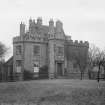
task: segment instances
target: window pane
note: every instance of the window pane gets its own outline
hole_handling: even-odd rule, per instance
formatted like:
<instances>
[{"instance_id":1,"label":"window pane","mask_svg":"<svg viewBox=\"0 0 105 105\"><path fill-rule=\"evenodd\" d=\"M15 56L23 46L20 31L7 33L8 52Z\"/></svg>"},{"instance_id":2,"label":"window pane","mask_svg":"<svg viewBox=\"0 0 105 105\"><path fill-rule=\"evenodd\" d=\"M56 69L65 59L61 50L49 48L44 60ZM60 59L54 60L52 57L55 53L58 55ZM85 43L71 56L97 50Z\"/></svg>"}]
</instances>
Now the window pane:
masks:
<instances>
[{"instance_id":1,"label":"window pane","mask_svg":"<svg viewBox=\"0 0 105 105\"><path fill-rule=\"evenodd\" d=\"M36 45L35 44L33 51L34 55L40 55L40 47Z\"/></svg>"},{"instance_id":2,"label":"window pane","mask_svg":"<svg viewBox=\"0 0 105 105\"><path fill-rule=\"evenodd\" d=\"M21 68L22 64L21 60L16 60L16 72L19 73L21 72Z\"/></svg>"},{"instance_id":3,"label":"window pane","mask_svg":"<svg viewBox=\"0 0 105 105\"><path fill-rule=\"evenodd\" d=\"M19 46L16 46L16 55L20 55L21 53L21 45L17 45Z\"/></svg>"},{"instance_id":4,"label":"window pane","mask_svg":"<svg viewBox=\"0 0 105 105\"><path fill-rule=\"evenodd\" d=\"M62 56L64 52L64 51L63 47L58 47L58 51L57 55L61 55Z\"/></svg>"},{"instance_id":5,"label":"window pane","mask_svg":"<svg viewBox=\"0 0 105 105\"><path fill-rule=\"evenodd\" d=\"M16 62L16 66L21 66L22 65L21 60L17 60Z\"/></svg>"}]
</instances>

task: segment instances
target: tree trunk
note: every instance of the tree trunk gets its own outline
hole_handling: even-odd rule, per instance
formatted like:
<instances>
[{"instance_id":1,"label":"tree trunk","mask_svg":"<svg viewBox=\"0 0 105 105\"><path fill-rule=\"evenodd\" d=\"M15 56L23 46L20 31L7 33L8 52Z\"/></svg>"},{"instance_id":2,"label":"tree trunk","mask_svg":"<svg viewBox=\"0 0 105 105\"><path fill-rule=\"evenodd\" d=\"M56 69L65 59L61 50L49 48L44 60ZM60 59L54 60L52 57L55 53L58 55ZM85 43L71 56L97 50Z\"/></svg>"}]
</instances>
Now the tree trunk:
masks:
<instances>
[{"instance_id":1,"label":"tree trunk","mask_svg":"<svg viewBox=\"0 0 105 105\"><path fill-rule=\"evenodd\" d=\"M100 77L100 66L99 64L99 68L97 76L97 80L99 83Z\"/></svg>"},{"instance_id":2,"label":"tree trunk","mask_svg":"<svg viewBox=\"0 0 105 105\"><path fill-rule=\"evenodd\" d=\"M81 81L82 79L83 73L81 71Z\"/></svg>"},{"instance_id":3,"label":"tree trunk","mask_svg":"<svg viewBox=\"0 0 105 105\"><path fill-rule=\"evenodd\" d=\"M88 75L90 81L91 78L91 71L88 71Z\"/></svg>"}]
</instances>

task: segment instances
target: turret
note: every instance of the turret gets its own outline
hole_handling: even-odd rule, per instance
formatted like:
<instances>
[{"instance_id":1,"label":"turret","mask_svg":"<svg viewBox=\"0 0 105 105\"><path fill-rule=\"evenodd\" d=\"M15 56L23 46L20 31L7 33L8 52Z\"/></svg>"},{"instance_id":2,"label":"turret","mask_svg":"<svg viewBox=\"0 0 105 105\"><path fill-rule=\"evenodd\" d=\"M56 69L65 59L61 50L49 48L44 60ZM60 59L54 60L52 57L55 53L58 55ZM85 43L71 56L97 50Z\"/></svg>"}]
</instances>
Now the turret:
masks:
<instances>
[{"instance_id":1,"label":"turret","mask_svg":"<svg viewBox=\"0 0 105 105\"><path fill-rule=\"evenodd\" d=\"M56 39L65 39L65 35L63 30L63 26L62 22L58 20L57 22L56 20L56 28L55 35Z\"/></svg>"},{"instance_id":2,"label":"turret","mask_svg":"<svg viewBox=\"0 0 105 105\"><path fill-rule=\"evenodd\" d=\"M56 20L56 31L58 32L62 32L63 28L63 26L62 22L58 20L57 22Z\"/></svg>"},{"instance_id":3,"label":"turret","mask_svg":"<svg viewBox=\"0 0 105 105\"><path fill-rule=\"evenodd\" d=\"M34 19L32 20L31 18L29 21L29 32L32 34L34 34L36 30L35 29L36 24Z\"/></svg>"},{"instance_id":4,"label":"turret","mask_svg":"<svg viewBox=\"0 0 105 105\"><path fill-rule=\"evenodd\" d=\"M49 49L48 47L49 51L49 78L54 78L55 70L55 57L54 59L55 51L54 53L55 46L54 48L55 44L55 34L54 25L54 21L51 19L50 18L49 25L49 33L48 31L49 37L49 41L48 45Z\"/></svg>"},{"instance_id":5,"label":"turret","mask_svg":"<svg viewBox=\"0 0 105 105\"><path fill-rule=\"evenodd\" d=\"M25 31L25 24L21 22L20 27L20 36L24 35Z\"/></svg>"},{"instance_id":6,"label":"turret","mask_svg":"<svg viewBox=\"0 0 105 105\"><path fill-rule=\"evenodd\" d=\"M51 19L49 22L49 33L48 31L50 38L52 38L50 37L54 38L54 32L55 34L54 29L54 21Z\"/></svg>"},{"instance_id":7,"label":"turret","mask_svg":"<svg viewBox=\"0 0 105 105\"><path fill-rule=\"evenodd\" d=\"M42 25L42 18L40 17L38 18L37 19L37 25L40 26Z\"/></svg>"},{"instance_id":8,"label":"turret","mask_svg":"<svg viewBox=\"0 0 105 105\"><path fill-rule=\"evenodd\" d=\"M30 17L29 22L29 28L32 24L32 19Z\"/></svg>"},{"instance_id":9,"label":"turret","mask_svg":"<svg viewBox=\"0 0 105 105\"><path fill-rule=\"evenodd\" d=\"M85 41L84 45L85 43L85 47L86 45L89 49L89 42L87 41Z\"/></svg>"},{"instance_id":10,"label":"turret","mask_svg":"<svg viewBox=\"0 0 105 105\"><path fill-rule=\"evenodd\" d=\"M29 32L31 32L32 23L32 19L30 17L29 22Z\"/></svg>"},{"instance_id":11,"label":"turret","mask_svg":"<svg viewBox=\"0 0 105 105\"><path fill-rule=\"evenodd\" d=\"M33 23L35 26L35 19L33 19Z\"/></svg>"},{"instance_id":12,"label":"turret","mask_svg":"<svg viewBox=\"0 0 105 105\"><path fill-rule=\"evenodd\" d=\"M50 19L49 23L49 27L54 27L54 23L53 19Z\"/></svg>"}]
</instances>

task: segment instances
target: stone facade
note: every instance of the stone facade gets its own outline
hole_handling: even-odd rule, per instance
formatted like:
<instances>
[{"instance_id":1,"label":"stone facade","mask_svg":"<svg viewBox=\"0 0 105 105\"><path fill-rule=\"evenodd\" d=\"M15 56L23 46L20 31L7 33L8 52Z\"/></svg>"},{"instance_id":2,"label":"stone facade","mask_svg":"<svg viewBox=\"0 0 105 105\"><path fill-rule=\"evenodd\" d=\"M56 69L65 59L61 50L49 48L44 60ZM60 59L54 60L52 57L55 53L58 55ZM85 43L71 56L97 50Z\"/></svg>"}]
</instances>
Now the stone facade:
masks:
<instances>
[{"instance_id":1,"label":"stone facade","mask_svg":"<svg viewBox=\"0 0 105 105\"><path fill-rule=\"evenodd\" d=\"M69 59L71 55L70 52L74 52L79 51L85 55L83 56L87 56L88 49L89 45L87 41L85 42L79 41L81 42L75 41L73 42L71 38L71 36L67 36L64 32L63 28L63 24L60 20L56 21L56 25L54 25L54 21L51 19L48 26L44 25L43 26L42 19L38 17L37 21L30 19L29 22L29 28L26 32L25 28L25 24L23 23L20 24L20 35L13 38L13 67L14 75L16 72L21 79L24 70L28 70L32 72L34 72L34 68L36 67L39 68L44 66L47 65L49 70L49 78L54 78L60 76L64 76L65 74L65 70L66 68L66 73L69 72L67 73L73 72L73 62L75 62L75 60L73 59Z\"/></svg>"}]
</instances>

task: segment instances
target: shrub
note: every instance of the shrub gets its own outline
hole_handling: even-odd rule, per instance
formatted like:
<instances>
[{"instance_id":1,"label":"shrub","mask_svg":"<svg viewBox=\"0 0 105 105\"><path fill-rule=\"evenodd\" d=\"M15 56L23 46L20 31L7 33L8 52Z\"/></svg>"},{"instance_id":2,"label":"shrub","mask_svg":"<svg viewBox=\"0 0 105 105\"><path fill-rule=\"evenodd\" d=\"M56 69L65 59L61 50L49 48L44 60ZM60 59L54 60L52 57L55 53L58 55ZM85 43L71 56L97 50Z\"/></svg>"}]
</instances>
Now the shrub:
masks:
<instances>
[{"instance_id":1,"label":"shrub","mask_svg":"<svg viewBox=\"0 0 105 105\"><path fill-rule=\"evenodd\" d=\"M35 74L27 70L24 70L23 74L24 80L32 80L34 75Z\"/></svg>"},{"instance_id":2,"label":"shrub","mask_svg":"<svg viewBox=\"0 0 105 105\"><path fill-rule=\"evenodd\" d=\"M41 67L40 66L39 73L39 77L40 79L44 79L48 78L48 67L49 66L45 65Z\"/></svg>"}]
</instances>

